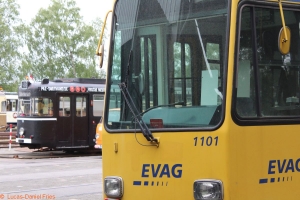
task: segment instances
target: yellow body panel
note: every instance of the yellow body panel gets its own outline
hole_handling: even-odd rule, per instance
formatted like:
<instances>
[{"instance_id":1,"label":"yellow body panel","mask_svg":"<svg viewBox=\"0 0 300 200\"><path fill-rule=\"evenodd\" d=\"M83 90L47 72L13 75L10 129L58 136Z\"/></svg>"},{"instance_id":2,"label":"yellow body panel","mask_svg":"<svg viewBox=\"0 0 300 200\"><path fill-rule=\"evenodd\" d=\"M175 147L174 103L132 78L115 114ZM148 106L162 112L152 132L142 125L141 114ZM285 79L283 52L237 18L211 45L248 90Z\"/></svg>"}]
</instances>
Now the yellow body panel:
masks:
<instances>
[{"instance_id":1,"label":"yellow body panel","mask_svg":"<svg viewBox=\"0 0 300 200\"><path fill-rule=\"evenodd\" d=\"M280 200L285 199L298 199L300 191L297 190L300 178L300 160L298 152L296 150L299 146L297 126L295 125L291 132L286 132L287 127L252 127L248 128L238 127L233 124L226 128L225 125L216 132L206 133L186 133L154 134L160 137L160 147L148 147L142 146L136 142L134 134L127 134L112 136L104 133L103 144L103 177L111 175L123 177L125 191L122 199L138 199L142 197L144 199L153 199L157 198L170 199L193 199L193 182L198 179L217 179L222 181L224 185L224 199L238 200L243 199L276 199ZM201 146L198 139L198 145L194 146L195 142L194 138L209 137L218 137L218 146ZM176 164L181 164L182 178L173 178L171 167ZM167 163L170 171L170 178L167 174L165 170L161 178L162 168ZM149 177L142 177L143 165L149 163L148 171L143 173ZM140 142L146 144L145 140L139 132L137 137ZM156 177L152 177L156 172L158 163L162 165ZM134 181L141 181L141 186L136 186L132 185ZM115 153L114 143L118 143L118 152ZM266 180L266 184L259 184L260 180ZM152 163L154 166L154 173L152 170ZM148 186L144 185L148 180Z\"/></svg>"},{"instance_id":2,"label":"yellow body panel","mask_svg":"<svg viewBox=\"0 0 300 200\"><path fill-rule=\"evenodd\" d=\"M104 176L112 175L121 176L124 181L125 192L122 199L126 199L128 194L128 199L153 199L157 198L172 199L193 199L193 194L192 187L195 180L202 178L212 178L225 177L227 169L226 162L228 159L226 154L219 152L227 152L226 139L225 134L217 133L185 133L184 138L182 133L162 134L154 134L160 138L160 145L158 148L154 146L149 147L140 145L135 139L134 134L124 134L121 136L111 136L104 133L103 136L103 157L110 156L110 158L107 162L103 161ZM216 139L211 146L201 146L200 137L218 137L218 145L215 146ZM148 145L141 133L137 133L137 138L140 143ZM118 143L118 152L115 154L114 143ZM178 170L182 170L182 176L179 178L174 178L179 174ZM141 182L140 185L133 186L133 181ZM177 164L181 165L172 170L172 167ZM195 137L199 139L195 147ZM160 168L157 167L161 164Z\"/></svg>"}]
</instances>

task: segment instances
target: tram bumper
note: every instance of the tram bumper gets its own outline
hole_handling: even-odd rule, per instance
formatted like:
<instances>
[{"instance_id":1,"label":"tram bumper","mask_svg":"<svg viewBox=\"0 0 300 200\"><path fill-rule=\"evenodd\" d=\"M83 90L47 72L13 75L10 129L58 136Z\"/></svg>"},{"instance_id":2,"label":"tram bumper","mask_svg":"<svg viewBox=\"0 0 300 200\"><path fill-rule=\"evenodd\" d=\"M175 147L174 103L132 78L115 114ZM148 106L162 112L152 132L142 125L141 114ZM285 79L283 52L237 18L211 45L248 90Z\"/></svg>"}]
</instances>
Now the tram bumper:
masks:
<instances>
[{"instance_id":1,"label":"tram bumper","mask_svg":"<svg viewBox=\"0 0 300 200\"><path fill-rule=\"evenodd\" d=\"M97 144L93 146L95 147L93 148L98 149L102 149L102 145L99 145Z\"/></svg>"}]
</instances>

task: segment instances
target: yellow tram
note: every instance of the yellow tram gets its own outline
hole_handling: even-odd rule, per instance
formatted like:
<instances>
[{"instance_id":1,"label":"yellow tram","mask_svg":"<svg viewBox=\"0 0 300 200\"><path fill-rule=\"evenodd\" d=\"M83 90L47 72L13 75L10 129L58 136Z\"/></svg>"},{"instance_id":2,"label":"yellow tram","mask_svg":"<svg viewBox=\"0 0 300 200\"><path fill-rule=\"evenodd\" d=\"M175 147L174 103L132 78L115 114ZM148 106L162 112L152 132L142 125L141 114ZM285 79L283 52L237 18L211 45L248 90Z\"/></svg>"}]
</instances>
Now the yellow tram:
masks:
<instances>
[{"instance_id":1,"label":"yellow tram","mask_svg":"<svg viewBox=\"0 0 300 200\"><path fill-rule=\"evenodd\" d=\"M119 199L126 200L141 199L250 200L298 200L300 195L299 187L300 183L300 125L300 2L295 0L287 1L246 0L116 0L112 12L112 20L103 126L102 131L103 186L104 200ZM100 45L96 54L102 55Z\"/></svg>"}]
</instances>

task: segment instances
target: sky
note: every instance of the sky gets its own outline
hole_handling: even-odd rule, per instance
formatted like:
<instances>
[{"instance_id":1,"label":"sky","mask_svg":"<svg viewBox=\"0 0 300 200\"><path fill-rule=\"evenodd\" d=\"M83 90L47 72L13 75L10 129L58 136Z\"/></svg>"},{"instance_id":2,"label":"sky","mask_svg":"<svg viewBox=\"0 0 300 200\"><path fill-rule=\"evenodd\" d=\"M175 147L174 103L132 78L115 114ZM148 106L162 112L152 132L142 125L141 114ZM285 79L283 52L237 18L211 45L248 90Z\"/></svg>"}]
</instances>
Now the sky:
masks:
<instances>
[{"instance_id":1,"label":"sky","mask_svg":"<svg viewBox=\"0 0 300 200\"><path fill-rule=\"evenodd\" d=\"M103 21L105 17L107 12L107 11L112 9L113 4L113 0L75 0L77 5L80 9L80 14L82 15L85 22L88 23L95 19L96 17L100 17ZM50 4L51 0L16 0L16 1L20 6L20 16L22 20L29 24L32 18L36 17L35 16L38 12L40 8L47 8Z\"/></svg>"}]
</instances>

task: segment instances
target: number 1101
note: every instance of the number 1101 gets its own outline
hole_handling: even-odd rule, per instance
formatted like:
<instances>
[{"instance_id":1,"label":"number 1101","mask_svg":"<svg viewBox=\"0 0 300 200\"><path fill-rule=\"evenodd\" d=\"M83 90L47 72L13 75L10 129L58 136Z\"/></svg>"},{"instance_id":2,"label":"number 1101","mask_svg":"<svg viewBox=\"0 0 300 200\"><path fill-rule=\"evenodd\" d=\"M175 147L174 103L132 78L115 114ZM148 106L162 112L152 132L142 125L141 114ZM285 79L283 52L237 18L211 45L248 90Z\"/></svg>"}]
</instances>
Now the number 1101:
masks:
<instances>
[{"instance_id":1,"label":"number 1101","mask_svg":"<svg viewBox=\"0 0 300 200\"><path fill-rule=\"evenodd\" d=\"M194 146L200 145L201 146L217 146L218 144L218 136L217 136L213 138L210 136L208 137L200 137L202 138L195 137L194 140ZM198 140L199 138L199 143L201 144L198 144Z\"/></svg>"}]
</instances>

